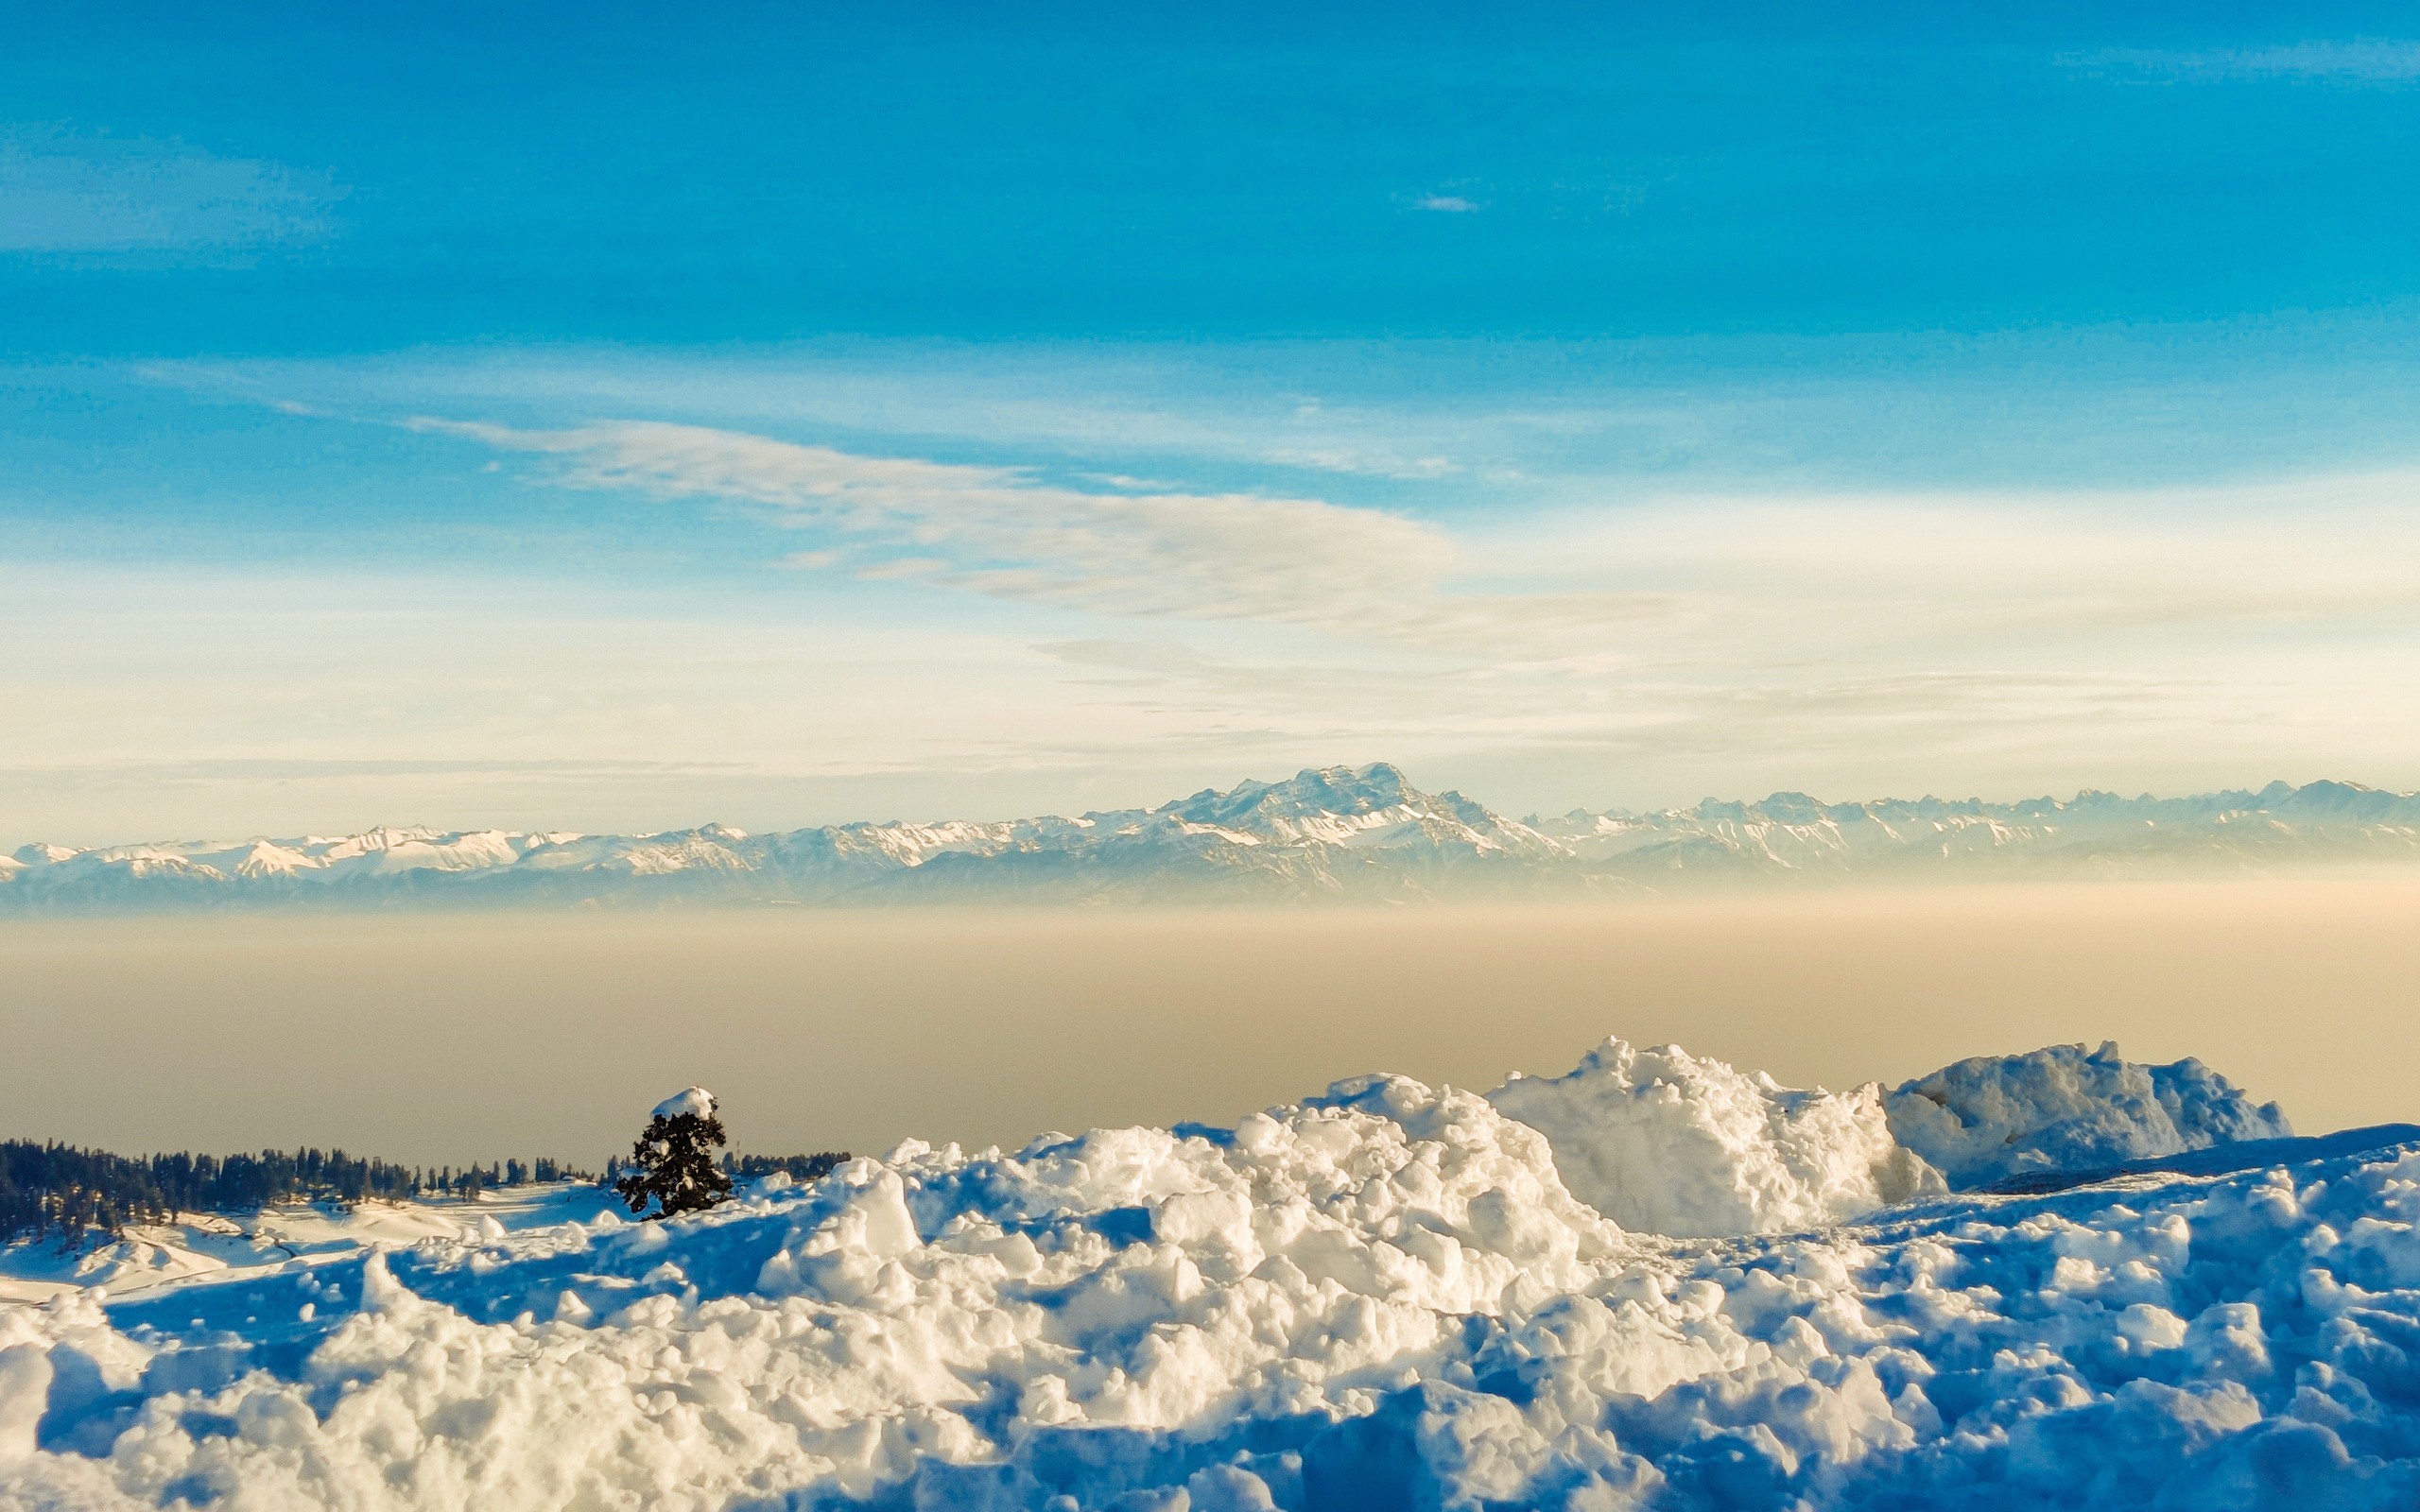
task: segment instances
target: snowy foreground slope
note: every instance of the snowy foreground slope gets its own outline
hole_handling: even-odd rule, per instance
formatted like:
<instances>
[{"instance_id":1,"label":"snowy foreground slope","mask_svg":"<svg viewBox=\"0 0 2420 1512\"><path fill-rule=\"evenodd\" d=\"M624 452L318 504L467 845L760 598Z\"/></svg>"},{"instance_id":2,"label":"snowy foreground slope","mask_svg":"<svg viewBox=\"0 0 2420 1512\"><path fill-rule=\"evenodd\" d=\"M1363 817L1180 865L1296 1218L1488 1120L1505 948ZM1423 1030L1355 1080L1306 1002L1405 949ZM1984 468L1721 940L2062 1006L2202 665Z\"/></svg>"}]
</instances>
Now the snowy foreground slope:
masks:
<instances>
[{"instance_id":1,"label":"snowy foreground slope","mask_svg":"<svg viewBox=\"0 0 2420 1512\"><path fill-rule=\"evenodd\" d=\"M857 823L756 834L719 825L646 835L386 828L351 835L161 842L84 850L32 843L0 858L0 912L98 912L140 908L561 906L580 904L1414 901L1453 897L1619 896L1712 884L1906 877L2096 876L2214 868L2238 869L2325 862L2420 860L2420 798L2330 782L2167 799L2094 793L2005 804L1926 799L1825 804L1797 793L1643 814L1587 811L1513 821L1458 793L1424 793L1391 765L1306 770L1280 782L1249 782L1142 809L990 822Z\"/></svg>"},{"instance_id":2,"label":"snowy foreground slope","mask_svg":"<svg viewBox=\"0 0 2420 1512\"><path fill-rule=\"evenodd\" d=\"M14 1507L886 1507L1213 1509L1756 1507L2411 1507L2420 1491L2420 1146L2287 1139L2283 1121L2192 1063L2152 1069L2074 1048L1954 1068L1894 1091L1793 1092L1716 1062L1610 1042L1568 1077L1514 1081L1488 1096L1370 1076L1224 1128L1124 1129L1043 1138L1014 1155L908 1144L802 1190L770 1180L710 1214L659 1225L525 1210L519 1228L459 1207L450 1233L285 1258L115 1296L68 1290L46 1306L0 1308L0 1504ZM2045 1180L2049 1153L2201 1162L2205 1174L2122 1177L2045 1196L1949 1195L1927 1149L1983 1175ZM1996 1163L1925 1110L1973 1117L2013 1152Z\"/></svg>"}]
</instances>

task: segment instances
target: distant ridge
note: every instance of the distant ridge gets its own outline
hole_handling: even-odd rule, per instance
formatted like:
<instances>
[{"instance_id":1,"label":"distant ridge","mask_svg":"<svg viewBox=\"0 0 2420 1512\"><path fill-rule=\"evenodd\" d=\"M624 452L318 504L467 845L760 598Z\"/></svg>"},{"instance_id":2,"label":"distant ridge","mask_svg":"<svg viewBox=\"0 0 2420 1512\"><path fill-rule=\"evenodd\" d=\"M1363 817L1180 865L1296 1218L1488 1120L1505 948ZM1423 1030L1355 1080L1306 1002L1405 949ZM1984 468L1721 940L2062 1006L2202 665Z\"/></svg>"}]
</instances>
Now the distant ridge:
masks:
<instances>
[{"instance_id":1,"label":"distant ridge","mask_svg":"<svg viewBox=\"0 0 2420 1512\"><path fill-rule=\"evenodd\" d=\"M1513 821L1456 792L1425 793L1391 764L1308 769L1279 782L1248 782L1141 809L994 822L855 823L754 834L719 825L644 835L382 828L353 835L137 844L85 850L31 844L0 860L0 913L102 913L160 910L932 903L1408 902L1448 899L1627 896L1738 884L1804 884L1868 878L2100 877L2195 870L2256 870L2325 863L2420 861L2420 798L2331 781L2170 799L2095 793L2006 803L1929 799L1828 804L1796 792L1649 813L1577 811Z\"/></svg>"}]
</instances>

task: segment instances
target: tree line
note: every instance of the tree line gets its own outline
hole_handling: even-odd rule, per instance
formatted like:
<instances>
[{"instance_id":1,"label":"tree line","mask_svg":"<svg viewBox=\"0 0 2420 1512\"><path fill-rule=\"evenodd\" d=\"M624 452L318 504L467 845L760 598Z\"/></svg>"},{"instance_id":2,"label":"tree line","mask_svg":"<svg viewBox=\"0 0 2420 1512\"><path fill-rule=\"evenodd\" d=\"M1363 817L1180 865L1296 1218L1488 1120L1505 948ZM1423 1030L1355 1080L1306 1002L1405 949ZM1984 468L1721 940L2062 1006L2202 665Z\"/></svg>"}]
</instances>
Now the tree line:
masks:
<instances>
[{"instance_id":1,"label":"tree line","mask_svg":"<svg viewBox=\"0 0 2420 1512\"><path fill-rule=\"evenodd\" d=\"M115 1237L129 1223L167 1223L182 1212L214 1213L251 1211L278 1201L332 1201L348 1208L368 1199L400 1201L434 1194L475 1198L482 1190L564 1179L595 1179L549 1159L432 1170L311 1148L215 1157L182 1152L132 1158L49 1142L0 1141L0 1244L55 1235L72 1246L96 1230Z\"/></svg>"},{"instance_id":2,"label":"tree line","mask_svg":"<svg viewBox=\"0 0 2420 1512\"><path fill-rule=\"evenodd\" d=\"M402 1201L431 1196L475 1200L484 1192L562 1180L600 1181L596 1175L546 1158L427 1169L314 1148L217 1157L182 1152L133 1158L51 1142L0 1141L0 1245L54 1236L72 1246L95 1233L117 1237L129 1224L171 1223L182 1213L244 1213L278 1202L328 1201L349 1208L366 1200ZM783 1171L803 1183L819 1179L847 1158L843 1153L781 1156L722 1154L717 1165L725 1176L744 1182ZM599 1184L614 1187L631 1167L614 1159Z\"/></svg>"}]
</instances>

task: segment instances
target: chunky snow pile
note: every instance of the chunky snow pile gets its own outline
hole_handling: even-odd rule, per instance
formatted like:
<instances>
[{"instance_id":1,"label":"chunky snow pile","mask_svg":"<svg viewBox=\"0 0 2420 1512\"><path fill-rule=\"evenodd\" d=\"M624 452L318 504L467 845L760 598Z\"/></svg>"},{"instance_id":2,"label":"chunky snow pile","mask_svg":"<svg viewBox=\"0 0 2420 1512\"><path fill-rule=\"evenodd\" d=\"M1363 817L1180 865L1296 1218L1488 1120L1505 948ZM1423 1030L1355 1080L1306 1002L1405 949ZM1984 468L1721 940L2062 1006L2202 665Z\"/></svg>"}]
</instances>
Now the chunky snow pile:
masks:
<instances>
[{"instance_id":1,"label":"chunky snow pile","mask_svg":"<svg viewBox=\"0 0 2420 1512\"><path fill-rule=\"evenodd\" d=\"M1546 1133L1564 1180L1573 1193L1624 1227L1680 1237L1780 1232L1832 1224L1891 1203L1945 1190L1939 1175L1894 1142L1874 1084L1841 1094L1787 1090L1764 1073L1744 1074L1718 1060L1695 1058L1675 1045L1641 1050L1611 1038L1570 1073L1558 1078L1514 1077L1488 1096L1500 1110Z\"/></svg>"},{"instance_id":2,"label":"chunky snow pile","mask_svg":"<svg viewBox=\"0 0 2420 1512\"><path fill-rule=\"evenodd\" d=\"M1484 1096L1371 1076L1222 1129L1111 1129L971 1155L912 1143L803 1189L773 1177L707 1215L635 1226L610 1212L509 1232L491 1222L374 1253L285 1262L108 1300L91 1291L0 1312L0 1506L879 1508L1268 1512L1933 1505L2390 1508L2420 1501L2420 1145L2201 1179L2168 1176L2051 1195L1939 1198L1821 1231L1689 1240L1626 1231L1571 1193L1547 1137ZM1767 1132L1726 1148L1871 1149L1860 1098L1835 1099L1832 1134L1792 1133L1825 1094L1790 1094L1686 1057L1609 1046L1553 1108L1558 1118L1599 1078L1651 1105L1731 1098Z\"/></svg>"},{"instance_id":3,"label":"chunky snow pile","mask_svg":"<svg viewBox=\"0 0 2420 1512\"><path fill-rule=\"evenodd\" d=\"M2054 1046L2023 1055L1965 1059L1904 1085L1887 1100L1891 1132L1962 1189L2034 1171L2098 1169L2237 1142L2289 1137L2292 1130L2277 1104L2258 1105L2195 1058L2155 1066L2124 1061L2113 1040L2089 1053L2080 1044Z\"/></svg>"}]
</instances>

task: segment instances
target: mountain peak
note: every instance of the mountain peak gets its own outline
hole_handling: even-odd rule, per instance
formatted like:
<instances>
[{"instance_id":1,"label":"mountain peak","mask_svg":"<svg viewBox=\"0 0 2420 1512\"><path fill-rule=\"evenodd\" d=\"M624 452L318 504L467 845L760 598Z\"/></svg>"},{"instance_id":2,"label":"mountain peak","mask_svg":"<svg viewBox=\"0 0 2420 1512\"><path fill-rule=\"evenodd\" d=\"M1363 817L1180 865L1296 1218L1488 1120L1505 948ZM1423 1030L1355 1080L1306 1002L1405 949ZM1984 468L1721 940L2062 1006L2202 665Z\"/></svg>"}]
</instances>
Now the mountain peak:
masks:
<instances>
[{"instance_id":1,"label":"mountain peak","mask_svg":"<svg viewBox=\"0 0 2420 1512\"><path fill-rule=\"evenodd\" d=\"M1304 801L1322 803L1329 812L1357 813L1390 807L1423 797L1398 766L1379 761L1357 767L1342 765L1303 769L1293 778L1271 786L1268 791Z\"/></svg>"},{"instance_id":2,"label":"mountain peak","mask_svg":"<svg viewBox=\"0 0 2420 1512\"><path fill-rule=\"evenodd\" d=\"M1272 782L1247 780L1225 791L1208 789L1156 810L1191 822L1266 833L1270 825L1323 816L1356 818L1408 805L1434 806L1433 800L1411 785L1400 768L1385 762L1357 767L1342 765L1303 769L1290 778Z\"/></svg>"}]
</instances>

